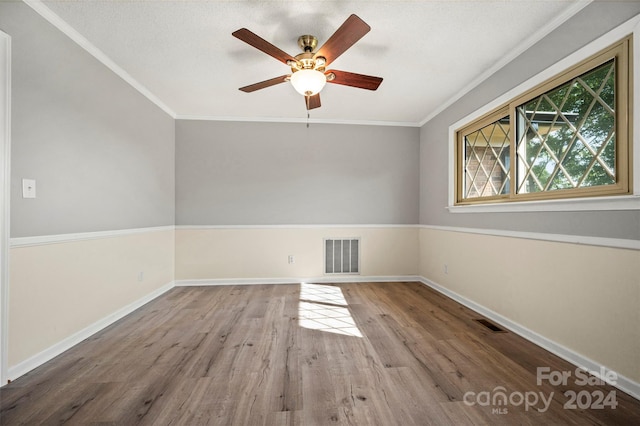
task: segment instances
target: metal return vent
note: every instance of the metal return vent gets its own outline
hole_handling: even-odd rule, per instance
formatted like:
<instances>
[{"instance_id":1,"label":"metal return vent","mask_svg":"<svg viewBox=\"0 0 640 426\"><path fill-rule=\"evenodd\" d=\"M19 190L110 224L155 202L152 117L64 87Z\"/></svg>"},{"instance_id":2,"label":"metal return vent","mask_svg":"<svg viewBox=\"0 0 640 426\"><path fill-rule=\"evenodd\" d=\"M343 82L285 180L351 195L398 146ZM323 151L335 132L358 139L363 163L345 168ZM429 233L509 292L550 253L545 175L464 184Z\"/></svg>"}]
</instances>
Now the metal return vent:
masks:
<instances>
[{"instance_id":1,"label":"metal return vent","mask_svg":"<svg viewBox=\"0 0 640 426\"><path fill-rule=\"evenodd\" d=\"M497 325L485 319L475 319L474 321L478 322L479 323L490 330L495 333L505 333L508 331L504 329L503 329Z\"/></svg>"},{"instance_id":2,"label":"metal return vent","mask_svg":"<svg viewBox=\"0 0 640 426\"><path fill-rule=\"evenodd\" d=\"M359 274L360 268L360 238L338 239L327 239L324 240L325 250L325 274Z\"/></svg>"}]
</instances>

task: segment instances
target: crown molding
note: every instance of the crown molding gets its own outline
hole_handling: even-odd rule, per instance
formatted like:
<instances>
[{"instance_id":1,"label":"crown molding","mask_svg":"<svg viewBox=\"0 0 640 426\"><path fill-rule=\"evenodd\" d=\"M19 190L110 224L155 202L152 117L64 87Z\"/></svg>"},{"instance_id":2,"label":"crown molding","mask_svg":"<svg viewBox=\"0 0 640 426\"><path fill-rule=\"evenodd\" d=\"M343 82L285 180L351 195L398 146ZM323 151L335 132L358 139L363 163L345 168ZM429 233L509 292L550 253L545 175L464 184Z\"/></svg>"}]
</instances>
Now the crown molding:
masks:
<instances>
[{"instance_id":1,"label":"crown molding","mask_svg":"<svg viewBox=\"0 0 640 426\"><path fill-rule=\"evenodd\" d=\"M153 93L118 65L103 52L72 27L59 16L50 9L40 0L23 0L24 2L46 20L76 43L87 52L99 61L140 93L170 116L175 119L176 113L164 103Z\"/></svg>"},{"instance_id":2,"label":"crown molding","mask_svg":"<svg viewBox=\"0 0 640 426\"><path fill-rule=\"evenodd\" d=\"M380 126L403 127L421 127L465 95L533 45L592 2L594 0L579 0L536 33L528 38L509 54L496 63L422 120L418 122L390 121L361 120L317 119L273 117L234 117L178 114L163 102L153 93L128 73L48 7L40 0L23 0L26 4L102 63L108 68L174 119L182 120L252 122L296 123L309 124L334 124Z\"/></svg>"},{"instance_id":3,"label":"crown molding","mask_svg":"<svg viewBox=\"0 0 640 426\"><path fill-rule=\"evenodd\" d=\"M339 228L354 229L371 228L375 229L400 228L416 228L420 226L416 224L270 224L264 225L179 225L175 226L175 230L200 230L231 229L328 229Z\"/></svg>"},{"instance_id":4,"label":"crown molding","mask_svg":"<svg viewBox=\"0 0 640 426\"><path fill-rule=\"evenodd\" d=\"M498 60L494 65L478 76L435 110L430 113L422 120L418 124L419 128L423 126L442 112L459 100L517 57L526 51L592 2L594 0L579 0L562 13L558 15L546 25L523 41L507 55Z\"/></svg>"},{"instance_id":5,"label":"crown molding","mask_svg":"<svg viewBox=\"0 0 640 426\"><path fill-rule=\"evenodd\" d=\"M312 124L328 124L351 125L376 126L403 127L420 127L420 123L412 122L384 121L368 120L350 120L328 119L287 118L283 117L235 117L213 116L189 115L181 115L179 114L175 116L176 120L220 121L241 122L281 123Z\"/></svg>"}]
</instances>

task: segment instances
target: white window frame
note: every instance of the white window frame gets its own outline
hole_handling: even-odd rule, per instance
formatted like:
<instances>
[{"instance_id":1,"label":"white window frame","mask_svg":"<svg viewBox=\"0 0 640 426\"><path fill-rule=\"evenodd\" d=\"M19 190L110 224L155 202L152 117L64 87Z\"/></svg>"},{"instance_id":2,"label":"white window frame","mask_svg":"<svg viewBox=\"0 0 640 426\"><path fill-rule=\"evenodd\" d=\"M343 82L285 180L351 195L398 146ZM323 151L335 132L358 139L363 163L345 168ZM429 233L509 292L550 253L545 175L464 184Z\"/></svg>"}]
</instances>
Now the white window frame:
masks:
<instances>
[{"instance_id":1,"label":"white window frame","mask_svg":"<svg viewBox=\"0 0 640 426\"><path fill-rule=\"evenodd\" d=\"M566 211L636 210L640 209L640 14L619 26L543 71L453 124L449 127L448 178L449 183L448 210L454 213L500 212ZM633 90L631 96L633 108L632 113L632 164L631 177L633 188L633 194L629 195L522 201L503 203L476 203L468 205L455 205L456 143L456 131L560 73L566 71L580 62L598 53L632 33L633 43L632 74L631 78Z\"/></svg>"}]
</instances>

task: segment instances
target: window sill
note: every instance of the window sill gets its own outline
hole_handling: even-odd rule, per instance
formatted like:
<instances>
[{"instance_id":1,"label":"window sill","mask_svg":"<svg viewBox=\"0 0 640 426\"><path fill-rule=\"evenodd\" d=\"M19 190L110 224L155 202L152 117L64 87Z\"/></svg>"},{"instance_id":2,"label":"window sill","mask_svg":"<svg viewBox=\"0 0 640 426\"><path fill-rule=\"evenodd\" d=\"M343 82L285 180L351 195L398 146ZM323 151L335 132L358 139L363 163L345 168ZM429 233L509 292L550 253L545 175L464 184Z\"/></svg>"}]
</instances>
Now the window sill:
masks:
<instances>
[{"instance_id":1,"label":"window sill","mask_svg":"<svg viewBox=\"0 0 640 426\"><path fill-rule=\"evenodd\" d=\"M515 202L509 202L486 204L460 205L459 206L451 205L446 208L452 213L481 213L512 212L577 211L601 211L624 210L640 210L640 195L630 195L628 196L619 196L597 197L554 200Z\"/></svg>"}]
</instances>

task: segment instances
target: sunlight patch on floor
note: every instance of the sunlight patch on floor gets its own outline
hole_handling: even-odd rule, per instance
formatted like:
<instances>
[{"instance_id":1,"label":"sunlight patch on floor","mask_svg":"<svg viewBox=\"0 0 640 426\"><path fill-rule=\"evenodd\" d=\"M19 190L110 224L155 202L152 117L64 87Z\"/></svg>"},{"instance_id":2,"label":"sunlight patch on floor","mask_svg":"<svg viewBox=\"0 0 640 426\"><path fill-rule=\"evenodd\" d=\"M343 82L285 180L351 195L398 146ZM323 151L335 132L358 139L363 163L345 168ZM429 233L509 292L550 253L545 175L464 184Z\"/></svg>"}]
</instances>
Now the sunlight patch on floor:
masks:
<instances>
[{"instance_id":1,"label":"sunlight patch on floor","mask_svg":"<svg viewBox=\"0 0 640 426\"><path fill-rule=\"evenodd\" d=\"M305 283L301 283L300 294L299 311L298 315L299 325L304 328L351 336L363 337L348 309L348 305L340 288L334 286Z\"/></svg>"}]
</instances>

